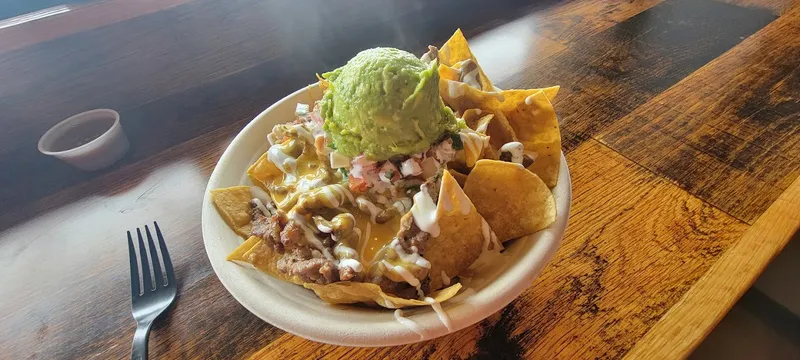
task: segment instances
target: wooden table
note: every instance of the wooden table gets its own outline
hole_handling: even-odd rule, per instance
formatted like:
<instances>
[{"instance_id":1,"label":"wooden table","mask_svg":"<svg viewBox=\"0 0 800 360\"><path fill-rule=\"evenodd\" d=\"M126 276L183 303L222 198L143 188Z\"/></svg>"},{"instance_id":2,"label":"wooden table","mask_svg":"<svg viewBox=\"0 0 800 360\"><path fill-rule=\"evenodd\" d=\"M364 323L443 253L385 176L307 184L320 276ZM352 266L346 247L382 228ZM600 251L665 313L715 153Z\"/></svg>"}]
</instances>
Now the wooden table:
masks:
<instances>
[{"instance_id":1,"label":"wooden table","mask_svg":"<svg viewBox=\"0 0 800 360\"><path fill-rule=\"evenodd\" d=\"M131 316L125 231L158 219L168 240L180 287L176 305L151 335L151 355L160 358L319 358L621 358L671 358L687 356L696 347L799 228L800 213L800 5L790 0L682 0L534 2L434 1L320 1L308 2L249 0L112 0L79 7L53 17L0 30L0 268L0 358L128 358L134 322ZM525 293L497 314L455 334L419 344L382 349L344 348L311 342L276 329L242 308L219 283L206 258L200 231L200 206L206 181L222 151L237 132L262 109L364 49L385 44L422 54L427 44L441 44L458 26L464 30L487 73L501 88L563 86L556 101L574 194L569 230L556 257ZM117 108L133 146L124 161L107 170L87 174L36 152L36 141L46 129L71 114L98 107Z\"/></svg>"}]
</instances>

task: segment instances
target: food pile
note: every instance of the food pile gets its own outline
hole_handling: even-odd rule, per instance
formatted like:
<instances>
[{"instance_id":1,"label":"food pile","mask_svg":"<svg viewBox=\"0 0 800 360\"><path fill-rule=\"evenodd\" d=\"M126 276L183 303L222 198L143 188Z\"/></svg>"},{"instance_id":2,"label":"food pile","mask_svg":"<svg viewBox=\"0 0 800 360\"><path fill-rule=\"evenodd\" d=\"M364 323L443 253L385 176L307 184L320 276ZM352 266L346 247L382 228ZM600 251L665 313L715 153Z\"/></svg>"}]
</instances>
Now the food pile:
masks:
<instances>
[{"instance_id":1,"label":"food pile","mask_svg":"<svg viewBox=\"0 0 800 360\"><path fill-rule=\"evenodd\" d=\"M502 251L503 243L534 233L549 226L555 220L556 209L551 190L558 180L561 144L557 119L551 103L559 87L522 90L498 90L488 79L471 52L460 29L439 49L432 46L420 58L395 48L376 48L362 51L343 66L319 77L324 96L313 104L298 104L294 120L274 127L266 137L269 145L247 173L253 184L212 190L211 198L221 217L245 241L228 256L228 260L259 269L277 278L309 288L328 303L365 303L390 308L439 304L457 294L461 288L459 279L482 254Z\"/></svg>"}]
</instances>

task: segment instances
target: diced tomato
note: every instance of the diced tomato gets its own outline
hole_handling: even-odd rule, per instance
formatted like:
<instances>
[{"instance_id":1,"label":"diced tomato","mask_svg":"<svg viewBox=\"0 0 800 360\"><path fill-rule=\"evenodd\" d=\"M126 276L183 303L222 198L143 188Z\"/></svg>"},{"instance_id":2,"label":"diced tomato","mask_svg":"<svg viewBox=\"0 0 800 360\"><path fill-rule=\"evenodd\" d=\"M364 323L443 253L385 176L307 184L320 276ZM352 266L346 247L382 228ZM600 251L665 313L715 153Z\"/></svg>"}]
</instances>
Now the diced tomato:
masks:
<instances>
[{"instance_id":1,"label":"diced tomato","mask_svg":"<svg viewBox=\"0 0 800 360\"><path fill-rule=\"evenodd\" d=\"M366 192L368 188L368 184L365 180L360 178L356 178L351 175L348 175L349 181L349 186L351 191L354 192L361 193Z\"/></svg>"}]
</instances>

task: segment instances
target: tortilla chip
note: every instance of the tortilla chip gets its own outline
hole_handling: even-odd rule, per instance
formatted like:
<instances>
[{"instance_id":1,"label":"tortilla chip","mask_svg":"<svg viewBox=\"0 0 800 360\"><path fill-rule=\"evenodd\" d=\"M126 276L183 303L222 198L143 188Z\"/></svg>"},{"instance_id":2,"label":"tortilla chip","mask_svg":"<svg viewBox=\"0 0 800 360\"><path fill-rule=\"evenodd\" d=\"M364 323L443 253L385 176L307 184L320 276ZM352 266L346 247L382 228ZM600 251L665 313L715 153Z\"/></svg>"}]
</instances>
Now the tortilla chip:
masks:
<instances>
[{"instance_id":1,"label":"tortilla chip","mask_svg":"<svg viewBox=\"0 0 800 360\"><path fill-rule=\"evenodd\" d=\"M549 188L537 175L527 170L518 164L491 160L480 160L470 173L464 187L464 191L474 204L477 210L485 219L496 234L499 240L503 242L516 238L534 233L549 226L556 219L556 210L555 201Z\"/></svg>"},{"instance_id":2,"label":"tortilla chip","mask_svg":"<svg viewBox=\"0 0 800 360\"><path fill-rule=\"evenodd\" d=\"M303 284L304 287L312 290L324 301L333 304L349 304L358 303L377 304L383 307L392 309L416 306L426 306L431 305L424 301L413 299L405 299L386 294L381 289L377 284L357 282L339 282L326 285L322 285L313 283L307 283ZM449 287L433 293L428 296L432 298L437 302L441 303L455 296L462 286L459 282Z\"/></svg>"},{"instance_id":3,"label":"tortilla chip","mask_svg":"<svg viewBox=\"0 0 800 360\"><path fill-rule=\"evenodd\" d=\"M508 95L503 103L503 111L521 143L523 144L525 153L532 157L535 161L527 169L536 174L551 188L557 184L560 165L561 140L558 120L547 93L543 90L530 95L524 92L514 92Z\"/></svg>"},{"instance_id":4,"label":"tortilla chip","mask_svg":"<svg viewBox=\"0 0 800 360\"><path fill-rule=\"evenodd\" d=\"M244 238L250 237L250 223L251 219L249 202L252 198L249 186L234 186L234 187L215 189L211 190L211 199L219 214L232 230Z\"/></svg>"},{"instance_id":5,"label":"tortilla chip","mask_svg":"<svg viewBox=\"0 0 800 360\"><path fill-rule=\"evenodd\" d=\"M461 187L463 188L467 178L467 175L460 172L454 169L448 169L448 171Z\"/></svg>"},{"instance_id":6,"label":"tortilla chip","mask_svg":"<svg viewBox=\"0 0 800 360\"><path fill-rule=\"evenodd\" d=\"M464 112L462 117L468 126L477 131L486 121L486 134L490 136L491 154L496 154L502 146L506 143L518 140L513 128L505 117L501 112L493 113L478 109L469 109ZM491 158L496 159L496 156L486 156L483 158Z\"/></svg>"},{"instance_id":7,"label":"tortilla chip","mask_svg":"<svg viewBox=\"0 0 800 360\"><path fill-rule=\"evenodd\" d=\"M281 280L299 285L303 285L304 281L296 276L290 276L277 270L277 262L283 255L275 252L273 248L262 239L256 236L251 236L231 253L225 260L249 264L255 268L272 276Z\"/></svg>"},{"instance_id":8,"label":"tortilla chip","mask_svg":"<svg viewBox=\"0 0 800 360\"><path fill-rule=\"evenodd\" d=\"M258 160L249 167L247 173L252 182L267 191L269 185L274 181L282 179L283 173L272 162L268 160L267 153L264 153Z\"/></svg>"},{"instance_id":9,"label":"tortilla chip","mask_svg":"<svg viewBox=\"0 0 800 360\"><path fill-rule=\"evenodd\" d=\"M457 29L451 37L442 47L439 51L438 55L440 62L448 66L453 66L457 63L470 59L476 63L479 75L478 81L483 89L494 89L493 85L481 68L473 54L472 54L467 41L462 32L461 29Z\"/></svg>"},{"instance_id":10,"label":"tortilla chip","mask_svg":"<svg viewBox=\"0 0 800 360\"><path fill-rule=\"evenodd\" d=\"M445 79L455 81L460 81L460 71L449 66L440 63L438 70L439 75L440 79Z\"/></svg>"},{"instance_id":11,"label":"tortilla chip","mask_svg":"<svg viewBox=\"0 0 800 360\"><path fill-rule=\"evenodd\" d=\"M238 261L249 262L245 259L244 255L255 246L258 242L263 241L259 237L255 236L250 236L246 241L241 244L232 252L226 257L226 261Z\"/></svg>"},{"instance_id":12,"label":"tortilla chip","mask_svg":"<svg viewBox=\"0 0 800 360\"><path fill-rule=\"evenodd\" d=\"M432 264L429 273L429 285L431 290L437 290L443 286L442 271L449 278L454 277L466 270L478 257L482 252L483 236L481 222L481 217L475 207L458 184L454 177L448 172L444 172L440 188L439 199L437 207L437 215L440 232L439 236L430 238L425 247L424 257ZM468 210L465 214L464 210Z\"/></svg>"}]
</instances>

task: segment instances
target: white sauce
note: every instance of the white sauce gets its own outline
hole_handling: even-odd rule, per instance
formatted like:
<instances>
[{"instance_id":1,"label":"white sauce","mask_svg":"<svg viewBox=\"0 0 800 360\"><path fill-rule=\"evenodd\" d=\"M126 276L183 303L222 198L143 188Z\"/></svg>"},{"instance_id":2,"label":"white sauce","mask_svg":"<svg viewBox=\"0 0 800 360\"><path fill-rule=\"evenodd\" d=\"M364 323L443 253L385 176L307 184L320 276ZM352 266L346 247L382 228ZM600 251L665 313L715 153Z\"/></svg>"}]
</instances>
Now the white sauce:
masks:
<instances>
[{"instance_id":1,"label":"white sauce","mask_svg":"<svg viewBox=\"0 0 800 360\"><path fill-rule=\"evenodd\" d=\"M296 182L295 187L296 191L295 191L298 195L320 187L326 186L326 183L321 179L317 179L312 177L304 176L300 180Z\"/></svg>"},{"instance_id":2,"label":"white sauce","mask_svg":"<svg viewBox=\"0 0 800 360\"><path fill-rule=\"evenodd\" d=\"M421 191L414 195L414 204L410 210L416 225L423 231L428 232L434 238L439 236L440 230L438 223L438 217L436 205L430 196L424 192Z\"/></svg>"},{"instance_id":3,"label":"white sauce","mask_svg":"<svg viewBox=\"0 0 800 360\"><path fill-rule=\"evenodd\" d=\"M483 239L483 243L482 250L484 252L488 250L489 242L490 244L491 234L491 228L483 217L481 217L481 227Z\"/></svg>"},{"instance_id":4,"label":"white sauce","mask_svg":"<svg viewBox=\"0 0 800 360\"><path fill-rule=\"evenodd\" d=\"M469 72L463 75L462 78L463 82L477 89L481 90L482 88L478 80L478 76L479 74L477 66L476 68Z\"/></svg>"},{"instance_id":5,"label":"white sauce","mask_svg":"<svg viewBox=\"0 0 800 360\"><path fill-rule=\"evenodd\" d=\"M483 239L483 243L482 252L486 252L489 251L489 245L490 243L494 245L492 250L498 252L504 248L500 242L499 242L497 237L494 231L490 227L484 218L482 218L481 221Z\"/></svg>"},{"instance_id":6,"label":"white sauce","mask_svg":"<svg viewBox=\"0 0 800 360\"><path fill-rule=\"evenodd\" d=\"M267 215L270 214L267 209L261 201L261 200L257 198L253 198L252 201L252 202L256 204L256 206L263 215Z\"/></svg>"},{"instance_id":7,"label":"white sauce","mask_svg":"<svg viewBox=\"0 0 800 360\"><path fill-rule=\"evenodd\" d=\"M525 102L526 105L533 105L535 101L534 95L529 95L531 96L526 97Z\"/></svg>"},{"instance_id":8,"label":"white sauce","mask_svg":"<svg viewBox=\"0 0 800 360\"><path fill-rule=\"evenodd\" d=\"M401 163L400 170L401 174L406 177L411 176L416 176L421 174L422 170L418 162L413 158L409 158Z\"/></svg>"},{"instance_id":9,"label":"white sauce","mask_svg":"<svg viewBox=\"0 0 800 360\"><path fill-rule=\"evenodd\" d=\"M451 321L449 317L446 312L442 309L441 304L434 299L430 297L425 297L424 301L431 305L431 306L436 313L439 318L448 330L452 332L453 330Z\"/></svg>"},{"instance_id":10,"label":"white sauce","mask_svg":"<svg viewBox=\"0 0 800 360\"><path fill-rule=\"evenodd\" d=\"M297 159L292 157L285 153L281 149L281 144L277 144L271 146L268 151L268 160L274 164L284 173L289 174L295 174L297 164L296 163Z\"/></svg>"},{"instance_id":11,"label":"white sauce","mask_svg":"<svg viewBox=\"0 0 800 360\"><path fill-rule=\"evenodd\" d=\"M420 255L419 255L417 247L412 247L412 253L407 253L400 244L399 240L395 239L390 243L390 247L393 247L398 256L404 263L413 264L420 267L429 269L431 267L431 263L426 259Z\"/></svg>"},{"instance_id":12,"label":"white sauce","mask_svg":"<svg viewBox=\"0 0 800 360\"><path fill-rule=\"evenodd\" d=\"M353 271L357 272L361 272L363 271L363 267L361 263L357 260L356 259L348 258L349 259L344 259L339 262L339 266L342 267L348 267L352 269Z\"/></svg>"},{"instance_id":13,"label":"white sauce","mask_svg":"<svg viewBox=\"0 0 800 360\"><path fill-rule=\"evenodd\" d=\"M382 264L385 266L388 271L393 272L402 277L404 281L415 288L419 288L421 284L419 280L411 274L408 270L401 266L394 266L389 263L385 260L382 260Z\"/></svg>"},{"instance_id":14,"label":"white sauce","mask_svg":"<svg viewBox=\"0 0 800 360\"><path fill-rule=\"evenodd\" d=\"M523 160L523 154L524 148L522 143L518 142L510 142L505 144L500 148L500 152L507 152L511 153L511 161L515 163L522 164Z\"/></svg>"},{"instance_id":15,"label":"white sauce","mask_svg":"<svg viewBox=\"0 0 800 360\"><path fill-rule=\"evenodd\" d=\"M309 226L303 216L299 215L295 211L291 211L288 215L294 221L303 229L303 233L308 243L313 246L323 254L327 259L335 261L336 259L330 252L315 235L314 229Z\"/></svg>"},{"instance_id":16,"label":"white sauce","mask_svg":"<svg viewBox=\"0 0 800 360\"><path fill-rule=\"evenodd\" d=\"M333 230L332 228L321 223L317 223L317 228L320 232L328 234L332 232Z\"/></svg>"},{"instance_id":17,"label":"white sauce","mask_svg":"<svg viewBox=\"0 0 800 360\"><path fill-rule=\"evenodd\" d=\"M393 206L397 209L400 214L403 215L407 213L410 209L412 207L412 203L411 199L407 198L406 196L395 201L392 205Z\"/></svg>"},{"instance_id":18,"label":"white sauce","mask_svg":"<svg viewBox=\"0 0 800 360\"><path fill-rule=\"evenodd\" d=\"M474 130L479 133L486 134L488 127L490 121L486 121L482 123ZM475 109L478 111L478 115L480 115L480 109Z\"/></svg>"},{"instance_id":19,"label":"white sauce","mask_svg":"<svg viewBox=\"0 0 800 360\"><path fill-rule=\"evenodd\" d=\"M449 278L444 270L441 271L442 284L445 286L449 286L451 282L450 276Z\"/></svg>"},{"instance_id":20,"label":"white sauce","mask_svg":"<svg viewBox=\"0 0 800 360\"><path fill-rule=\"evenodd\" d=\"M357 204L359 208L366 208L370 214L370 218L372 223L376 223L376 216L382 211L370 201L363 196L359 196L359 197L355 199Z\"/></svg>"},{"instance_id":21,"label":"white sauce","mask_svg":"<svg viewBox=\"0 0 800 360\"><path fill-rule=\"evenodd\" d=\"M339 259L351 259L358 260L358 253L353 249L339 242L334 248L334 252Z\"/></svg>"},{"instance_id":22,"label":"white sauce","mask_svg":"<svg viewBox=\"0 0 800 360\"><path fill-rule=\"evenodd\" d=\"M300 137L306 142L310 144L314 144L315 143L315 139L313 135L302 125L298 124L293 127L297 133L299 137Z\"/></svg>"},{"instance_id":23,"label":"white sauce","mask_svg":"<svg viewBox=\"0 0 800 360\"><path fill-rule=\"evenodd\" d=\"M403 325L415 333L419 335L421 341L424 339L424 329L417 324L417 323L412 320L403 317L403 312L400 308L394 311L394 318Z\"/></svg>"},{"instance_id":24,"label":"white sauce","mask_svg":"<svg viewBox=\"0 0 800 360\"><path fill-rule=\"evenodd\" d=\"M452 98L457 98L465 95L466 89L468 85L463 83L450 80L448 80L448 95Z\"/></svg>"},{"instance_id":25,"label":"white sauce","mask_svg":"<svg viewBox=\"0 0 800 360\"><path fill-rule=\"evenodd\" d=\"M251 197L261 199L264 204L268 204L273 203L269 194L261 188L256 186L250 186L249 190L250 190Z\"/></svg>"}]
</instances>

